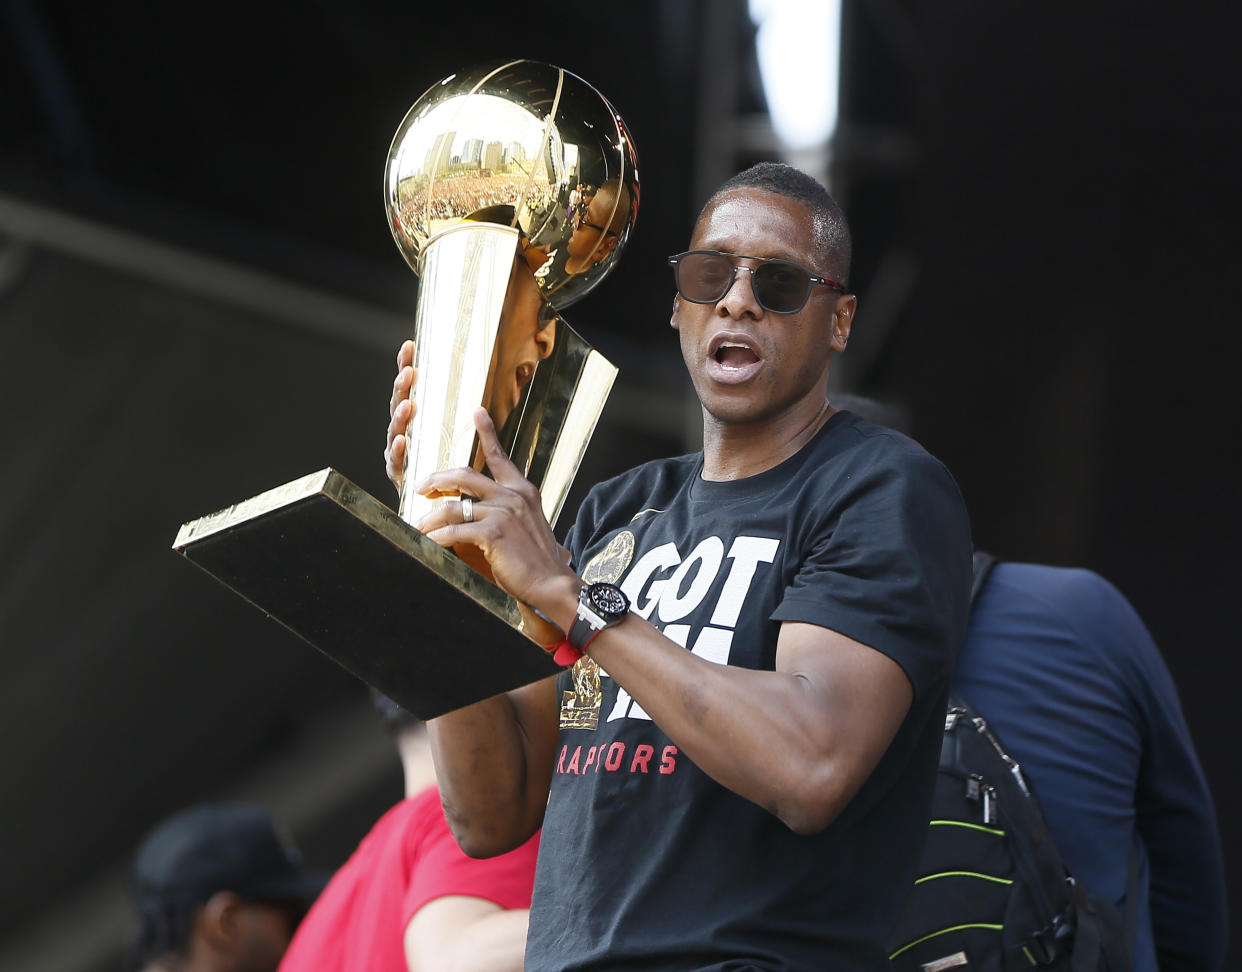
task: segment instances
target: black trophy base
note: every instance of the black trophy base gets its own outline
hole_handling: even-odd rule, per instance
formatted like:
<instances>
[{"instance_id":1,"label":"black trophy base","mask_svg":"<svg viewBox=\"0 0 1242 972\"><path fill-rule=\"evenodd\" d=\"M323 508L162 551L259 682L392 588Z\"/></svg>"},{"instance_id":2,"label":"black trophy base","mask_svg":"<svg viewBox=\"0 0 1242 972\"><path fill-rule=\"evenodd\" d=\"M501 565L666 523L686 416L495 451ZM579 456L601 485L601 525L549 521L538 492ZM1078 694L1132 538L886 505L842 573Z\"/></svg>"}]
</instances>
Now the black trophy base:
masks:
<instances>
[{"instance_id":1,"label":"black trophy base","mask_svg":"<svg viewBox=\"0 0 1242 972\"><path fill-rule=\"evenodd\" d=\"M426 538L377 500L330 467L183 526L172 548L363 681L425 720L544 678L560 670L547 653L525 633L519 604L452 554Z\"/></svg>"}]
</instances>

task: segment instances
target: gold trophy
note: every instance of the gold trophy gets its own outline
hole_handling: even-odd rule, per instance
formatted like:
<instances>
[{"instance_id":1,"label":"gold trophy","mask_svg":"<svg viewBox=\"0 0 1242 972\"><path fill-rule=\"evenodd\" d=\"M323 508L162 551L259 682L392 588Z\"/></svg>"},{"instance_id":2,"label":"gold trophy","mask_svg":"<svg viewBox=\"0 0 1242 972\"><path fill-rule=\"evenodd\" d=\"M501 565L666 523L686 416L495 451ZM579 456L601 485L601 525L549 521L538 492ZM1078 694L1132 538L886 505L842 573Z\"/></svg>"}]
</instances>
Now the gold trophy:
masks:
<instances>
[{"instance_id":1,"label":"gold trophy","mask_svg":"<svg viewBox=\"0 0 1242 972\"><path fill-rule=\"evenodd\" d=\"M425 719L550 675L559 669L544 650L547 628L488 578L485 564L468 548L454 553L432 543L412 526L434 503L410 488L431 471L482 464L472 417L478 406L486 407L512 460L540 490L545 516L555 524L617 373L565 320L560 312L594 288L614 267L636 219L639 197L636 154L625 124L608 101L584 80L551 64L520 59L453 75L432 86L414 103L395 133L384 172L387 218L397 246L419 279L414 331L418 377L399 512L395 512L329 467L182 526L172 547L363 680Z\"/></svg>"}]
</instances>

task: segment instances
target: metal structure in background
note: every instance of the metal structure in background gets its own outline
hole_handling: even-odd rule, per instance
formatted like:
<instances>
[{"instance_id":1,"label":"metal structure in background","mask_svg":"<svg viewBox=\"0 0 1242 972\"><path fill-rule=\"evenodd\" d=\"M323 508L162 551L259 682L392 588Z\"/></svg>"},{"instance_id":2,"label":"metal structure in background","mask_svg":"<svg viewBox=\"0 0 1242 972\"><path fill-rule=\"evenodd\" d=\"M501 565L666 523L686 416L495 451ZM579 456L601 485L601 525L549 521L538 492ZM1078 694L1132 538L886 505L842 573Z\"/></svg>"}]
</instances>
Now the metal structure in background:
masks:
<instances>
[{"instance_id":1,"label":"metal structure in background","mask_svg":"<svg viewBox=\"0 0 1242 972\"><path fill-rule=\"evenodd\" d=\"M705 200L713 189L740 169L761 160L784 161L824 182L850 218L857 242L850 290L859 295L861 323L852 336L848 353L834 360L833 388L859 390L866 385L906 312L919 270L919 260L898 229L907 214L896 209L906 194L900 186L913 178L918 157L916 138L909 115L894 106L894 98L872 66L877 61L888 63L903 80L920 60L920 45L914 24L898 0L842 0L841 51L841 102L838 125L828 141L795 151L782 142L764 108L755 52L755 30L744 0L730 4L734 16L713 16L695 25L700 47L695 125L698 150L695 157L694 196ZM893 187L876 203L875 187Z\"/></svg>"},{"instance_id":2,"label":"metal structure in background","mask_svg":"<svg viewBox=\"0 0 1242 972\"><path fill-rule=\"evenodd\" d=\"M906 79L921 59L921 45L914 23L899 0L842 0L840 105L838 126L832 141L827 184L849 217L855 241L851 289L859 295L859 323L852 332L848 353L837 358L833 383L836 389L865 392L887 348L893 344L908 307L920 269L919 255L902 227L910 215L906 208L918 162L917 141L909 106L904 99ZM876 63L887 65L887 70L876 70Z\"/></svg>"}]
</instances>

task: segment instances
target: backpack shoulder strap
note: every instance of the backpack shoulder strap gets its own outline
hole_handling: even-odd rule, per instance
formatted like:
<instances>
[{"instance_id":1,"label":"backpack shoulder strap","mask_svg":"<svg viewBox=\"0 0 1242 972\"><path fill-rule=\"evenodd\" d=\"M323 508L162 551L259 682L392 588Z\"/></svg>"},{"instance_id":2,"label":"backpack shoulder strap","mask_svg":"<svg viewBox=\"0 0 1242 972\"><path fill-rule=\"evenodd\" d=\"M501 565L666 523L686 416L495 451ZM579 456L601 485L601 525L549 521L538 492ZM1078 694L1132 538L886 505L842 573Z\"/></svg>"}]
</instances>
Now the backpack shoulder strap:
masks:
<instances>
[{"instance_id":1,"label":"backpack shoulder strap","mask_svg":"<svg viewBox=\"0 0 1242 972\"><path fill-rule=\"evenodd\" d=\"M971 604L975 602L987 579L992 569L998 561L997 557L985 551L976 551L973 556L973 575L971 591Z\"/></svg>"},{"instance_id":2,"label":"backpack shoulder strap","mask_svg":"<svg viewBox=\"0 0 1242 972\"><path fill-rule=\"evenodd\" d=\"M985 551L977 551L973 554L972 565L973 574L970 595L970 601L972 608L994 565L998 562L998 558ZM976 714L961 696L957 694L955 690L951 690L949 700L949 708L959 708L967 710L972 717Z\"/></svg>"}]
</instances>

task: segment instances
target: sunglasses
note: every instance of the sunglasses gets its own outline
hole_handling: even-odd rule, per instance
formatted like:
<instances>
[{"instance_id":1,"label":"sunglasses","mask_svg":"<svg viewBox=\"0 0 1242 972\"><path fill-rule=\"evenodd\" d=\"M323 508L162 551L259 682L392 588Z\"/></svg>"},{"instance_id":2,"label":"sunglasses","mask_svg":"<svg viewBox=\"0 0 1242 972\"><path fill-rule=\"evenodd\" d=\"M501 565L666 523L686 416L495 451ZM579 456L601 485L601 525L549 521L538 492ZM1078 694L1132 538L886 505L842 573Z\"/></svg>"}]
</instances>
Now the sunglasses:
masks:
<instances>
[{"instance_id":1,"label":"sunglasses","mask_svg":"<svg viewBox=\"0 0 1242 972\"><path fill-rule=\"evenodd\" d=\"M822 285L840 294L845 292L843 285L824 277L817 276L798 264L786 260L749 257L709 250L692 250L667 258L673 269L677 290L681 297L693 303L716 303L732 288L738 270L744 270L751 274L751 288L760 306L771 313L790 314L800 311L809 299L812 285ZM752 268L738 265L732 262L739 259L758 260L760 265Z\"/></svg>"},{"instance_id":2,"label":"sunglasses","mask_svg":"<svg viewBox=\"0 0 1242 972\"><path fill-rule=\"evenodd\" d=\"M594 229L607 236L619 236L617 232L591 222L586 219L586 209L584 208L575 213L573 220L574 229L580 229L584 227Z\"/></svg>"}]
</instances>

